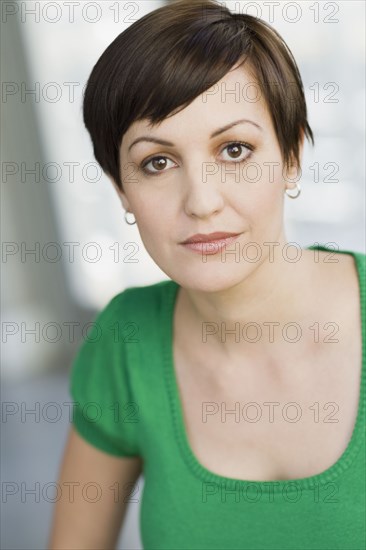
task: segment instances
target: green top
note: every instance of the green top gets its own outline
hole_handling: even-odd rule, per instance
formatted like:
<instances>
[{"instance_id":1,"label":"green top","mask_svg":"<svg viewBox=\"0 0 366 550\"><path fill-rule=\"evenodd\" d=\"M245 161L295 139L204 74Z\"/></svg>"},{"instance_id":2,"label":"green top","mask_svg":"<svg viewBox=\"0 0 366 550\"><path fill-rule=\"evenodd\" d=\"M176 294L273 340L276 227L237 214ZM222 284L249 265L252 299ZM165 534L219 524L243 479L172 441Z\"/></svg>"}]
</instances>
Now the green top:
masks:
<instances>
[{"instance_id":1,"label":"green top","mask_svg":"<svg viewBox=\"0 0 366 550\"><path fill-rule=\"evenodd\" d=\"M75 403L73 421L79 434L97 448L116 456L142 456L144 484L142 493L138 484L133 492L129 487L120 487L119 497L133 505L141 500L140 524L143 546L147 549L276 549L280 550L325 549L365 549L365 517L366 467L365 463L366 345L365 292L366 254L338 249L337 253L351 254L355 260L359 277L362 323L362 373L357 417L351 438L341 457L329 469L310 477L288 480L252 481L229 478L211 472L200 463L192 451L187 437L173 361L172 338L172 317L179 284L169 280L147 286L129 288L114 297L96 318L88 338L81 346L72 366L70 390ZM309 249L332 250L324 246L313 245Z\"/></svg>"}]
</instances>

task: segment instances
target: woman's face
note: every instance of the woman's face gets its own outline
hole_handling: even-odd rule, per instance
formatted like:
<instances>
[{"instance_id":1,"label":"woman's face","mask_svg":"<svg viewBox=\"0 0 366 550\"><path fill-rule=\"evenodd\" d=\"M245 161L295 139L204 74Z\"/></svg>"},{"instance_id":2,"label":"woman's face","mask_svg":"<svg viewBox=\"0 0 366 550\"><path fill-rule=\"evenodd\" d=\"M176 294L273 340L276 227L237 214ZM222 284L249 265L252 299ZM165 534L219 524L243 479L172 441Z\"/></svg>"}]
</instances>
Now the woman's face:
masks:
<instances>
[{"instance_id":1,"label":"woman's face","mask_svg":"<svg viewBox=\"0 0 366 550\"><path fill-rule=\"evenodd\" d=\"M271 249L269 243L280 243L275 249L280 250L286 242L283 230L283 200L286 187L295 187L285 180L296 176L296 168L289 172L285 172L280 150L268 110L262 97L253 101L260 87L253 88L253 77L244 67L238 67L228 73L222 80L180 112L164 120L160 125L150 126L148 120L136 121L124 135L121 146L121 176L125 190L120 195L124 208L134 214L143 243L156 264L172 279L185 288L206 291L224 290L241 282L250 275L269 257ZM197 234L208 234L219 232L239 234L236 239L223 248L217 243L189 246L181 243ZM153 138L161 143L148 141L140 138Z\"/></svg>"}]
</instances>

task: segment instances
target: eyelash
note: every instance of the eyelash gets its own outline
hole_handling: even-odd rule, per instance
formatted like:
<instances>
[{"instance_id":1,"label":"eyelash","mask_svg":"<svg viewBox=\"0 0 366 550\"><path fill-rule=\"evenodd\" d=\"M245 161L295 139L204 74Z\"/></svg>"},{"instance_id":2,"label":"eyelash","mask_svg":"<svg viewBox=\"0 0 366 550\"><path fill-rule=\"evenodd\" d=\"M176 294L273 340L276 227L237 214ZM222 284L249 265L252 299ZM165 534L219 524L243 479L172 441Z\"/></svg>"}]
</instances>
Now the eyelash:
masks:
<instances>
[{"instance_id":1,"label":"eyelash","mask_svg":"<svg viewBox=\"0 0 366 550\"><path fill-rule=\"evenodd\" d=\"M140 168L145 175L150 176L157 176L167 171L168 170L159 170L155 172L151 172L146 169L147 164L156 159L164 158L165 159L172 160L167 157L163 155L155 155L150 157L141 163ZM238 161L234 160L230 161L226 161L224 162L242 163L247 161L255 150L255 147L246 142L238 141L233 141L226 144L222 150L224 150L230 146L235 145L240 145L246 148L250 151L248 155L243 159Z\"/></svg>"}]
</instances>

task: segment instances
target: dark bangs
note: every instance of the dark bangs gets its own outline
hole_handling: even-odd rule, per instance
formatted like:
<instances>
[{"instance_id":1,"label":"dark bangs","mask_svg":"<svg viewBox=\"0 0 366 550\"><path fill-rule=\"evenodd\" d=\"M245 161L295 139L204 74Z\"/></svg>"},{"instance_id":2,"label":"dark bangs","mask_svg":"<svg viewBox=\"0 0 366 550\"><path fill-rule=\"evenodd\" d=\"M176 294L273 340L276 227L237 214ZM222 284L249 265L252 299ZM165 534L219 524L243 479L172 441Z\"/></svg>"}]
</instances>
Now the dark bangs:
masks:
<instances>
[{"instance_id":1,"label":"dark bangs","mask_svg":"<svg viewBox=\"0 0 366 550\"><path fill-rule=\"evenodd\" d=\"M85 91L83 109L84 123L91 136L95 157L105 172L113 178L119 188L123 191L120 173L119 151L123 136L133 122L146 118L153 124L159 123L188 106L193 100L221 80L239 61L245 64L255 80L268 106L285 164L295 161L299 164L299 142L302 130L313 143L313 135L307 120L306 104L300 75L291 53L279 35L266 23L250 15L235 15L214 0L198 2L193 0L178 0L147 14L124 31L108 46L92 70Z\"/></svg>"}]
</instances>

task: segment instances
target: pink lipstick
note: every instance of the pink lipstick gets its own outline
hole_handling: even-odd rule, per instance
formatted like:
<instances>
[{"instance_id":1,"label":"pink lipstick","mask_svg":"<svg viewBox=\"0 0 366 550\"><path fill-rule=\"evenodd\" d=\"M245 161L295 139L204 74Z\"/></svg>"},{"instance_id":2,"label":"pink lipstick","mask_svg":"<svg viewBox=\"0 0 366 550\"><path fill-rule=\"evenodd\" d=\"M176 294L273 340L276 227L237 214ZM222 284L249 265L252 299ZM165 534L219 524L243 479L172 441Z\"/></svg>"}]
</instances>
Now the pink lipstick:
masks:
<instances>
[{"instance_id":1,"label":"pink lipstick","mask_svg":"<svg viewBox=\"0 0 366 550\"><path fill-rule=\"evenodd\" d=\"M226 246L235 241L240 235L240 233L218 232L207 234L196 234L190 237L181 243L184 247L189 249L199 254L212 255L216 254Z\"/></svg>"}]
</instances>

